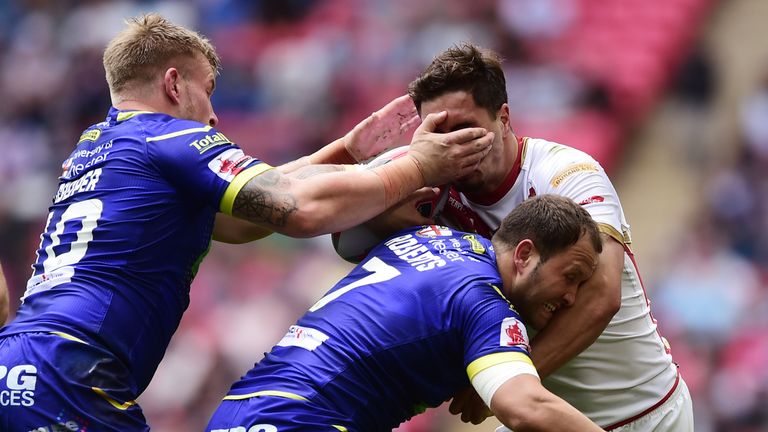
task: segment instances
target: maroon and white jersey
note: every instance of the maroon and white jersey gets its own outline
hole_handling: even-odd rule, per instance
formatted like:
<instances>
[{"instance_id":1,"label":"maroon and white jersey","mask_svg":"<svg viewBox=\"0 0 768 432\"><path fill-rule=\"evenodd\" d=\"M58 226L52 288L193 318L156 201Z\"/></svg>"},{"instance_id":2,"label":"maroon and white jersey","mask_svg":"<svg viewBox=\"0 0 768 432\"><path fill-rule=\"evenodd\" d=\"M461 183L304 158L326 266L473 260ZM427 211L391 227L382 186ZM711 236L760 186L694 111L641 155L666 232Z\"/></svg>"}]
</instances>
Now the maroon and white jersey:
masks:
<instances>
[{"instance_id":1,"label":"maroon and white jersey","mask_svg":"<svg viewBox=\"0 0 768 432\"><path fill-rule=\"evenodd\" d=\"M624 245L625 255L621 286L621 307L595 343L542 382L548 389L564 399L604 428L619 426L657 406L675 389L679 378L666 342L659 334L630 247L630 232L617 193L603 169L592 157L576 149L540 139L525 138L519 140L519 155L511 173L496 193L472 200L471 196L454 192L442 212L447 221L462 225L464 230L473 229L484 235L494 232L508 213L525 200L535 195L556 194L570 198L579 203L590 213L602 232L612 237Z\"/></svg>"}]
</instances>

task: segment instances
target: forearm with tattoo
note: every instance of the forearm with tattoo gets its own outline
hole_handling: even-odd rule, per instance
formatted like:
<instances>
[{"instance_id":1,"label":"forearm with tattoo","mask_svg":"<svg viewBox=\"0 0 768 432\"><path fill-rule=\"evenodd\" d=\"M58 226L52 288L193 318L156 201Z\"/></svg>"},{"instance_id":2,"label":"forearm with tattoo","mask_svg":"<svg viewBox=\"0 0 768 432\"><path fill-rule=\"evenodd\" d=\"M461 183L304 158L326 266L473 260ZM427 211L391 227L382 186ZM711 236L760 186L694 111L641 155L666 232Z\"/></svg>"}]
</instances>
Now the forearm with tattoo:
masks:
<instances>
[{"instance_id":1,"label":"forearm with tattoo","mask_svg":"<svg viewBox=\"0 0 768 432\"><path fill-rule=\"evenodd\" d=\"M276 231L281 232L280 228L287 227L291 222L289 218L294 216L299 217L299 198L295 194L297 183L308 178L345 171L345 165L309 165L293 170L287 174L279 169L270 170L256 176L247 182L237 195L232 206L232 216L264 226Z\"/></svg>"},{"instance_id":2,"label":"forearm with tattoo","mask_svg":"<svg viewBox=\"0 0 768 432\"><path fill-rule=\"evenodd\" d=\"M240 191L234 201L232 214L237 217L246 219L256 223L264 223L274 226L281 227L285 226L290 215L298 210L295 197L286 191L290 189L290 180L275 170L270 170L251 179Z\"/></svg>"}]
</instances>

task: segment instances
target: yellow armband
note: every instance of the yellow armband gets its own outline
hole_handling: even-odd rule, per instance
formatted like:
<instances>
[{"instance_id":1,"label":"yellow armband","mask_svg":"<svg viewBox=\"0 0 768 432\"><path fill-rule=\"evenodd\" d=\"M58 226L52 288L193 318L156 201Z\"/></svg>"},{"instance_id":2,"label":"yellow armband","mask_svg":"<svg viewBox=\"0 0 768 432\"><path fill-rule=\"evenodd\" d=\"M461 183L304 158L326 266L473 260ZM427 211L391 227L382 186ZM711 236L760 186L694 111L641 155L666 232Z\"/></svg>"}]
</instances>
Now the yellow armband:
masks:
<instances>
[{"instance_id":1,"label":"yellow armband","mask_svg":"<svg viewBox=\"0 0 768 432\"><path fill-rule=\"evenodd\" d=\"M252 179L252 178L274 168L266 163L262 163L257 165L250 167L239 173L235 176L231 183L227 188L220 201L220 211L228 215L232 215L233 206L235 199L242 188Z\"/></svg>"}]
</instances>

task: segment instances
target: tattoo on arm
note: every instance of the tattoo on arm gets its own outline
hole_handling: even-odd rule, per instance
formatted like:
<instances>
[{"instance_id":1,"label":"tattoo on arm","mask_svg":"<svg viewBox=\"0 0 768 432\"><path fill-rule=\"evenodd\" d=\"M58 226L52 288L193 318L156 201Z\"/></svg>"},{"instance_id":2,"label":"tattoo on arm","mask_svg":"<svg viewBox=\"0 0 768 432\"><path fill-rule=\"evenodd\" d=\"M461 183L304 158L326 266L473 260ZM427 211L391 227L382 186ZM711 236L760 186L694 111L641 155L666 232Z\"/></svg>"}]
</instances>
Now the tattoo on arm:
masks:
<instances>
[{"instance_id":1,"label":"tattoo on arm","mask_svg":"<svg viewBox=\"0 0 768 432\"><path fill-rule=\"evenodd\" d=\"M270 170L262 174L255 176L242 188L236 197L233 206L233 215L257 223L265 223L280 227L285 226L290 215L298 210L295 197L286 191L289 189L290 180L275 170Z\"/></svg>"}]
</instances>

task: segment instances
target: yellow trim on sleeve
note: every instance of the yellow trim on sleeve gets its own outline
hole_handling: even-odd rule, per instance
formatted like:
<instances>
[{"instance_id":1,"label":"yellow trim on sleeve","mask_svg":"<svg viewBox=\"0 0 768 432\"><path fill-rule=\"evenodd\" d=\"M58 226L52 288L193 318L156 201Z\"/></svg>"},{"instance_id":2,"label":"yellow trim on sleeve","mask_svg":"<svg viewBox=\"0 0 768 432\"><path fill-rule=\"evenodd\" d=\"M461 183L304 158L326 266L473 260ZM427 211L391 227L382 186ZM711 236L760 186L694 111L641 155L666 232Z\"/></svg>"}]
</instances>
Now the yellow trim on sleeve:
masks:
<instances>
[{"instance_id":1,"label":"yellow trim on sleeve","mask_svg":"<svg viewBox=\"0 0 768 432\"><path fill-rule=\"evenodd\" d=\"M97 387L92 387L92 390L111 404L111 405L119 410L124 411L131 407L131 406L136 405L136 401L134 400L129 401L121 403L116 400L112 398L103 390Z\"/></svg>"},{"instance_id":2,"label":"yellow trim on sleeve","mask_svg":"<svg viewBox=\"0 0 768 432\"><path fill-rule=\"evenodd\" d=\"M467 373L470 381L480 372L492 366L507 362L524 362L528 364L533 365L532 361L527 354L520 352L500 352L487 355L479 358L470 363L467 367Z\"/></svg>"},{"instance_id":3,"label":"yellow trim on sleeve","mask_svg":"<svg viewBox=\"0 0 768 432\"><path fill-rule=\"evenodd\" d=\"M146 138L146 141L149 142L158 141L172 138L189 134L203 132L207 132L213 128L209 125L201 127L186 129L162 135L151 137Z\"/></svg>"},{"instance_id":4,"label":"yellow trim on sleeve","mask_svg":"<svg viewBox=\"0 0 768 432\"><path fill-rule=\"evenodd\" d=\"M333 425L331 426L338 430L342 432L348 432L348 429L342 426L338 425Z\"/></svg>"},{"instance_id":5,"label":"yellow trim on sleeve","mask_svg":"<svg viewBox=\"0 0 768 432\"><path fill-rule=\"evenodd\" d=\"M275 390L265 390L263 391L259 391L242 395L228 395L223 398L223 400L240 400L247 399L255 397L268 396L272 396L285 398L295 400L301 400L305 401L309 399L293 393Z\"/></svg>"},{"instance_id":6,"label":"yellow trim on sleeve","mask_svg":"<svg viewBox=\"0 0 768 432\"><path fill-rule=\"evenodd\" d=\"M228 215L232 215L232 210L235 199L239 192L244 187L246 183L256 176L273 168L272 166L262 162L262 163L249 168L237 174L227 188L220 201L220 211Z\"/></svg>"},{"instance_id":7,"label":"yellow trim on sleeve","mask_svg":"<svg viewBox=\"0 0 768 432\"><path fill-rule=\"evenodd\" d=\"M612 226L608 224L604 223L597 223L599 231L613 238L617 241L622 244L628 244L628 243L622 234Z\"/></svg>"},{"instance_id":8,"label":"yellow trim on sleeve","mask_svg":"<svg viewBox=\"0 0 768 432\"><path fill-rule=\"evenodd\" d=\"M87 342L80 339L74 336L70 335L66 333L55 331L50 332L50 333L66 339L84 344L89 345Z\"/></svg>"}]
</instances>

